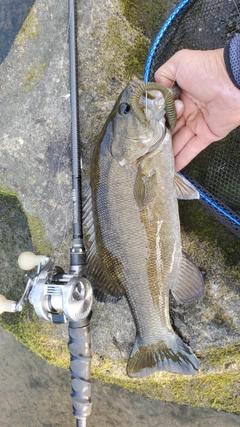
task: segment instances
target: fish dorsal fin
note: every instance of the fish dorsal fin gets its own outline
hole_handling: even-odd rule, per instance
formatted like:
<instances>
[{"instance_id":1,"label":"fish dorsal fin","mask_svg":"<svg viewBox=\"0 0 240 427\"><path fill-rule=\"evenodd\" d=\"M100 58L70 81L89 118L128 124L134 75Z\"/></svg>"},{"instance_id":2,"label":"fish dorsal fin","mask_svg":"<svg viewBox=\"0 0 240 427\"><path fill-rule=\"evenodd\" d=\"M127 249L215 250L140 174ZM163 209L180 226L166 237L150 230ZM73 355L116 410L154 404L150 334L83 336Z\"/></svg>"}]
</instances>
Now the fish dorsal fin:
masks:
<instances>
[{"instance_id":1,"label":"fish dorsal fin","mask_svg":"<svg viewBox=\"0 0 240 427\"><path fill-rule=\"evenodd\" d=\"M97 250L96 239L96 235L93 215L92 196L92 192L90 184L87 189L83 194L83 217L84 239L85 244L87 251L87 276L91 283L94 289L94 294L97 300L101 302L111 302L116 303L122 296L122 292L119 287L113 284L108 277L104 269L101 256L100 257Z\"/></svg>"},{"instance_id":2,"label":"fish dorsal fin","mask_svg":"<svg viewBox=\"0 0 240 427\"><path fill-rule=\"evenodd\" d=\"M190 303L201 299L204 295L205 290L203 278L201 273L194 263L189 259L185 253L183 253L181 262L180 271L176 284L170 289L175 299L179 303Z\"/></svg>"},{"instance_id":3,"label":"fish dorsal fin","mask_svg":"<svg viewBox=\"0 0 240 427\"><path fill-rule=\"evenodd\" d=\"M198 192L192 184L182 175L178 173L175 173L174 180L175 187L178 200L179 199L186 199L184 200L191 199L199 199L199 197L200 197Z\"/></svg>"},{"instance_id":4,"label":"fish dorsal fin","mask_svg":"<svg viewBox=\"0 0 240 427\"><path fill-rule=\"evenodd\" d=\"M146 206L155 198L157 194L156 189L157 188L156 181L156 172L153 168L152 170L148 172L148 174L144 173L143 169L140 164L138 170L136 177L134 187L134 197L139 210L141 210Z\"/></svg>"}]
</instances>

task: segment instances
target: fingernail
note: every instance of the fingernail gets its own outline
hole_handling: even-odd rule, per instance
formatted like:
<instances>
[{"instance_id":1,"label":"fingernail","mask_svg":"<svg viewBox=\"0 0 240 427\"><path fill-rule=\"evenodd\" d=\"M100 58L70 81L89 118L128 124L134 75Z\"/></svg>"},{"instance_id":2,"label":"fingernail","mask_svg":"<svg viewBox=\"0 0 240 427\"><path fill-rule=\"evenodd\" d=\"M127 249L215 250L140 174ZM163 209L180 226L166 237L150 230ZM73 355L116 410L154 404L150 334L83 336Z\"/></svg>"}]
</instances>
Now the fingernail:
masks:
<instances>
[{"instance_id":1,"label":"fingernail","mask_svg":"<svg viewBox=\"0 0 240 427\"><path fill-rule=\"evenodd\" d=\"M182 101L180 100L175 100L175 106L177 114L178 116L178 114L182 114L182 113L184 109L184 105Z\"/></svg>"}]
</instances>

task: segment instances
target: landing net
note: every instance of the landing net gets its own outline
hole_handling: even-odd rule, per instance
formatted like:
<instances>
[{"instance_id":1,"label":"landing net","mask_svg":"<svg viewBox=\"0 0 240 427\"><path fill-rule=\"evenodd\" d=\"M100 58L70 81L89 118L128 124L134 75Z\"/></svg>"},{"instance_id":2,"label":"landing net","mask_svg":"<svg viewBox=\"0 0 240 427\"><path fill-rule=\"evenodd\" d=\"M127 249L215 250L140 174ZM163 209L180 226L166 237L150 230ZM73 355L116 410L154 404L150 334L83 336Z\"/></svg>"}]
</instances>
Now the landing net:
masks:
<instances>
[{"instance_id":1,"label":"landing net","mask_svg":"<svg viewBox=\"0 0 240 427\"><path fill-rule=\"evenodd\" d=\"M177 51L184 48L206 50L224 47L227 41L231 39L236 33L240 33L240 1L236 0L183 0L178 5L160 30L150 50L145 66L144 81L153 81L155 71ZM199 191L201 197L200 201L218 220L240 238L240 126L228 136L222 140L212 144L198 155L182 172L195 186Z\"/></svg>"}]
</instances>

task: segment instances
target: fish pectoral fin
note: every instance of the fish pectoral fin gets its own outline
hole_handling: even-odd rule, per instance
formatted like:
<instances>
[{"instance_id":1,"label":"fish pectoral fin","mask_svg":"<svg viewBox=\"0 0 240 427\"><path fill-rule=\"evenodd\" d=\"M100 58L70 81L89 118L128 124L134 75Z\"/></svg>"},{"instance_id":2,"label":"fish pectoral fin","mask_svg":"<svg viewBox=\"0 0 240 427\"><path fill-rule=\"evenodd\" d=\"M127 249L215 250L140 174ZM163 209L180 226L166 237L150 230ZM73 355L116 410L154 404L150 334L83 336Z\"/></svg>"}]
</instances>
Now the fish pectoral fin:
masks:
<instances>
[{"instance_id":1,"label":"fish pectoral fin","mask_svg":"<svg viewBox=\"0 0 240 427\"><path fill-rule=\"evenodd\" d=\"M199 193L191 183L184 177L180 174L175 172L174 181L177 197L179 199L189 200L194 199L198 199L200 198Z\"/></svg>"},{"instance_id":2,"label":"fish pectoral fin","mask_svg":"<svg viewBox=\"0 0 240 427\"><path fill-rule=\"evenodd\" d=\"M134 197L139 210L141 210L146 206L156 197L157 193L156 188L157 190L157 184L156 171L153 169L146 174L141 166L140 165L136 176L134 187Z\"/></svg>"},{"instance_id":3,"label":"fish pectoral fin","mask_svg":"<svg viewBox=\"0 0 240 427\"><path fill-rule=\"evenodd\" d=\"M190 303L198 300L203 297L205 292L205 288L202 274L193 262L189 259L185 253L183 253L182 258L179 276L178 275L177 281L171 289L171 291L175 299L179 303Z\"/></svg>"}]
</instances>

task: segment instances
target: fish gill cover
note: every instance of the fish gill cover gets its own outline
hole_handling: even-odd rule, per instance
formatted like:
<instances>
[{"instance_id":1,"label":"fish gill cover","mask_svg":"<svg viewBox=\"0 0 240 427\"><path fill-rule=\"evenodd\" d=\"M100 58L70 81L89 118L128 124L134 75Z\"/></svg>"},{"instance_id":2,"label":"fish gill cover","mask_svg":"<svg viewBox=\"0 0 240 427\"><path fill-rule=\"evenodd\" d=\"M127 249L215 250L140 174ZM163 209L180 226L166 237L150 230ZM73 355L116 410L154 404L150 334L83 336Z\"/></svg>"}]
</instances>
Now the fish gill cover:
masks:
<instances>
[{"instance_id":1,"label":"fish gill cover","mask_svg":"<svg viewBox=\"0 0 240 427\"><path fill-rule=\"evenodd\" d=\"M177 6L160 30L151 48L146 62L144 80L154 81L154 73L167 59L180 49L197 49L204 50L220 48L224 47L227 41L232 39L235 34L240 32L240 2L236 0L183 0ZM201 196L200 201L213 215L240 238L240 148L239 144L240 136L240 126L227 136L216 144L212 144L195 158L182 172L197 188Z\"/></svg>"}]
</instances>

